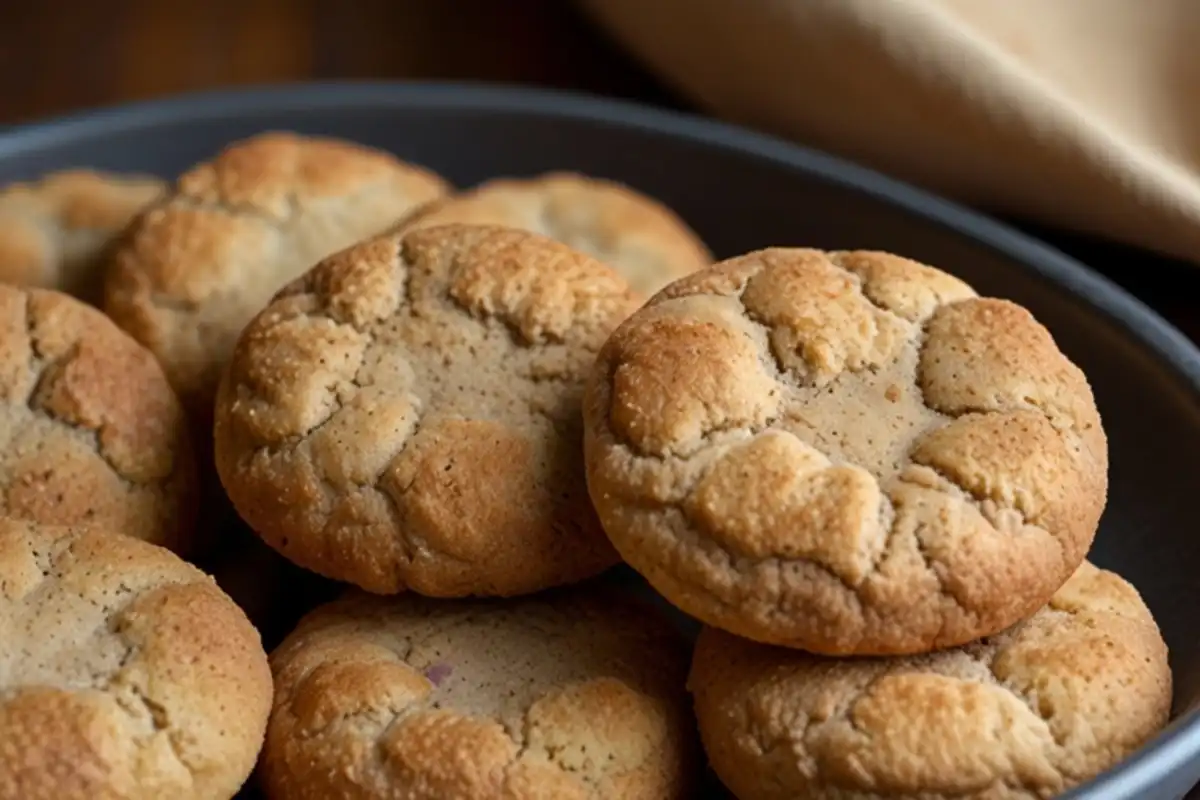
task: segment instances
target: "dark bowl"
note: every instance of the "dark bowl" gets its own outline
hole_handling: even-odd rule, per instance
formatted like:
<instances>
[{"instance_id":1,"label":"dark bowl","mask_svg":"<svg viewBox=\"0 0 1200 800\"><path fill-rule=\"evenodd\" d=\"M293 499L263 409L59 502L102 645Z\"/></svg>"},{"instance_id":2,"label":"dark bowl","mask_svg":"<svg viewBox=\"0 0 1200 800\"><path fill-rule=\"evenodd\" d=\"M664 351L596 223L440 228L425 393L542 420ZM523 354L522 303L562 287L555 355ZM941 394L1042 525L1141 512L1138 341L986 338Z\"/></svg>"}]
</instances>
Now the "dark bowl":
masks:
<instances>
[{"instance_id":1,"label":"dark bowl","mask_svg":"<svg viewBox=\"0 0 1200 800\"><path fill-rule=\"evenodd\" d=\"M350 138L430 166L463 186L500 174L519 175L566 167L627 182L675 207L722 257L769 245L803 245L827 248L876 248L899 252L955 272L983 292L1013 299L1033 310L1091 379L1110 439L1112 468L1110 501L1093 552L1094 562L1120 572L1140 590L1157 618L1169 646L1176 684L1173 721L1161 735L1124 763L1068 795L1075 798L1179 798L1200 778L1200 534L1193 530L1193 502L1200 487L1200 355L1184 336L1122 290L1068 257L989 219L845 162L722 124L617 102L538 91L458 85L335 84L207 94L105 110L0 134L0 183L70 166L146 171L171 176L232 140L266 129L288 129Z\"/></svg>"}]
</instances>

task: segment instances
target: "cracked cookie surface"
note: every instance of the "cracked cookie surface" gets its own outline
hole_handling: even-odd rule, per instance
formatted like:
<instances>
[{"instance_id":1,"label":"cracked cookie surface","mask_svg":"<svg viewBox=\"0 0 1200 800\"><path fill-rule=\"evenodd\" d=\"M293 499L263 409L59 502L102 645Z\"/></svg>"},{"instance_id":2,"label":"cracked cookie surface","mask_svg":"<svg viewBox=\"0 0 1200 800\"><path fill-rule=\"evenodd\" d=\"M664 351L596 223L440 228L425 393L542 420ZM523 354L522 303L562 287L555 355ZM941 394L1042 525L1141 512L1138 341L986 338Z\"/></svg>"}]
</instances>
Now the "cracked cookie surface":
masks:
<instances>
[{"instance_id":1,"label":"cracked cookie surface","mask_svg":"<svg viewBox=\"0 0 1200 800\"><path fill-rule=\"evenodd\" d=\"M231 144L211 161L195 166L180 177L168 196L133 224L115 252L107 276L104 307L109 316L157 356L188 410L207 423L220 372L244 324L282 287L329 254L382 231L421 204L447 193L448 185L436 175L379 151L338 140L285 133L265 133Z\"/></svg>"},{"instance_id":2,"label":"cracked cookie surface","mask_svg":"<svg viewBox=\"0 0 1200 800\"><path fill-rule=\"evenodd\" d=\"M921 656L835 660L750 642L709 627L698 638L689 683L704 744L714 770L741 800L932 798L1011 800L1053 797L1117 764L1156 734L1168 720L1172 688L1166 648L1152 617L1135 589L1119 576L1084 562L1044 607L1027 620L995 636L962 647Z\"/></svg>"},{"instance_id":3,"label":"cracked cookie surface","mask_svg":"<svg viewBox=\"0 0 1200 800\"><path fill-rule=\"evenodd\" d=\"M193 543L197 498L196 471L184 412L156 359L94 308L59 292L0 284L0 516L54 524L92 524L187 553Z\"/></svg>"},{"instance_id":4,"label":"cracked cookie surface","mask_svg":"<svg viewBox=\"0 0 1200 800\"><path fill-rule=\"evenodd\" d=\"M470 190L441 199L415 212L401 226L402 231L448 223L499 225L531 231L552 238L607 263L623 275L635 291L647 298L673 280L712 264L712 255L706 246L681 218L661 203L626 186L614 182L561 171L527 179L494 179Z\"/></svg>"},{"instance_id":5,"label":"cracked cookie surface","mask_svg":"<svg viewBox=\"0 0 1200 800\"><path fill-rule=\"evenodd\" d=\"M648 605L606 585L593 583L529 598L502 601L428 600L411 594L385 598L357 592L311 613L272 655L276 694L261 767L268 795L279 798L403 798L422 800L489 798L579 800L609 798L660 800L688 797L699 753L684 687L689 653L677 631Z\"/></svg>"},{"instance_id":6,"label":"cracked cookie surface","mask_svg":"<svg viewBox=\"0 0 1200 800\"><path fill-rule=\"evenodd\" d=\"M79 169L50 173L34 181L11 184L0 189L0 282L59 290L97 306L102 300L105 258L112 243L138 213L163 194L166 184L158 178Z\"/></svg>"},{"instance_id":7,"label":"cracked cookie surface","mask_svg":"<svg viewBox=\"0 0 1200 800\"><path fill-rule=\"evenodd\" d=\"M584 404L588 488L606 532L622 556L674 605L702 621L754 640L828 654L902 654L952 646L1004 629L1043 605L1086 557L1107 497L1107 444L1089 384L1027 310L1007 301L978 297L965 283L930 267L884 253L770 249L730 260L675 282L615 331L596 360Z\"/></svg>"},{"instance_id":8,"label":"cracked cookie surface","mask_svg":"<svg viewBox=\"0 0 1200 800\"><path fill-rule=\"evenodd\" d=\"M256 633L239 609L204 574L160 547L99 529L36 525L0 520L0 756L0 800L229 800L250 774L262 742L271 702L271 670Z\"/></svg>"},{"instance_id":9,"label":"cracked cookie surface","mask_svg":"<svg viewBox=\"0 0 1200 800\"><path fill-rule=\"evenodd\" d=\"M512 229L451 225L383 236L336 254L281 292L246 328L222 382L216 405L216 461L221 480L240 515L264 540L300 566L381 594L410 589L433 596L521 594L590 577L618 561L588 502L582 459L580 405L585 375L605 338L637 305L621 276L599 262L545 237Z\"/></svg>"}]
</instances>

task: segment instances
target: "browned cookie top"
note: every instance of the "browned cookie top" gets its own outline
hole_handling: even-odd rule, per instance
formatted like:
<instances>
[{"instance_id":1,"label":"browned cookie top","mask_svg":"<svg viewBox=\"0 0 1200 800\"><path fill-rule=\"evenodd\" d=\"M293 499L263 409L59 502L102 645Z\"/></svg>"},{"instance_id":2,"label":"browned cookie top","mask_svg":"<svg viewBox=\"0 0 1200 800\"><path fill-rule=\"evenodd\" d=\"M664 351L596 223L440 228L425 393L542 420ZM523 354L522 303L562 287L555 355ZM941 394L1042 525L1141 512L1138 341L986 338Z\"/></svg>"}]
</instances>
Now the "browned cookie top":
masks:
<instances>
[{"instance_id":1,"label":"browned cookie top","mask_svg":"<svg viewBox=\"0 0 1200 800\"><path fill-rule=\"evenodd\" d=\"M585 375L607 334L637 306L623 279L608 267L551 239L513 229L450 225L385 236L340 252L286 289L245 328L216 401L216 458L221 480L242 517L274 547L303 567L383 593L409 588L431 595L518 594L585 578L617 561L588 502L582 464L580 403Z\"/></svg>"},{"instance_id":2,"label":"browned cookie top","mask_svg":"<svg viewBox=\"0 0 1200 800\"><path fill-rule=\"evenodd\" d=\"M237 607L205 575L163 549L108 531L0 521L0 748L0 800L228 800L249 776L261 746L270 708L271 675L257 634Z\"/></svg>"},{"instance_id":3,"label":"browned cookie top","mask_svg":"<svg viewBox=\"0 0 1200 800\"><path fill-rule=\"evenodd\" d=\"M752 643L710 628L699 636L690 681L703 740L714 769L738 797L758 800L827 799L1011 800L1053 797L1115 765L1149 740L1167 721L1173 689L1166 648L1155 623L1135 589L1118 576L1085 562L1045 607L1011 629L980 642L930 655L897 658L834 660Z\"/></svg>"},{"instance_id":4,"label":"browned cookie top","mask_svg":"<svg viewBox=\"0 0 1200 800\"><path fill-rule=\"evenodd\" d=\"M196 471L183 410L154 357L94 308L58 292L0 284L0 515L46 523L92 524L182 551L190 548L196 510Z\"/></svg>"},{"instance_id":5,"label":"browned cookie top","mask_svg":"<svg viewBox=\"0 0 1200 800\"><path fill-rule=\"evenodd\" d=\"M71 169L48 174L35 181L11 184L0 189L0 282L61 290L95 305L101 301L104 259L113 240L141 210L163 193L166 184L157 178L137 175L122 175L83 169Z\"/></svg>"},{"instance_id":6,"label":"browned cookie top","mask_svg":"<svg viewBox=\"0 0 1200 800\"><path fill-rule=\"evenodd\" d=\"M965 283L932 268L887 254L771 249L733 259L675 283L616 330L598 358L585 403L589 487L604 527L620 553L678 607L708 623L756 640L833 654L917 652L960 643L1001 630L1041 606L1084 559L1107 497L1107 443L1087 381L1027 310L1007 301L977 297Z\"/></svg>"},{"instance_id":7,"label":"browned cookie top","mask_svg":"<svg viewBox=\"0 0 1200 800\"><path fill-rule=\"evenodd\" d=\"M312 612L272 656L277 691L262 762L265 787L273 796L315 800L328 797L487 800L493 798L575 800L667 800L687 798L697 769L695 735L684 689L688 653L676 632L642 603L592 585L530 598L505 601L431 601L411 595L381 598L357 594Z\"/></svg>"},{"instance_id":8,"label":"browned cookie top","mask_svg":"<svg viewBox=\"0 0 1200 800\"><path fill-rule=\"evenodd\" d=\"M553 238L609 264L624 276L634 290L647 297L675 279L711 264L712 256L702 241L673 211L657 201L619 183L566 172L555 172L529 179L495 179L468 191L446 197L419 210L402 223L405 230L449 223L488 224L528 230Z\"/></svg>"},{"instance_id":9,"label":"browned cookie top","mask_svg":"<svg viewBox=\"0 0 1200 800\"><path fill-rule=\"evenodd\" d=\"M158 357L189 411L207 418L221 370L243 326L279 288L329 254L383 230L420 205L445 193L449 188L441 178L380 151L337 140L286 133L265 133L230 145L214 159L193 168L180 177L169 196L137 221L116 252L107 280L105 308L111 317Z\"/></svg>"}]
</instances>

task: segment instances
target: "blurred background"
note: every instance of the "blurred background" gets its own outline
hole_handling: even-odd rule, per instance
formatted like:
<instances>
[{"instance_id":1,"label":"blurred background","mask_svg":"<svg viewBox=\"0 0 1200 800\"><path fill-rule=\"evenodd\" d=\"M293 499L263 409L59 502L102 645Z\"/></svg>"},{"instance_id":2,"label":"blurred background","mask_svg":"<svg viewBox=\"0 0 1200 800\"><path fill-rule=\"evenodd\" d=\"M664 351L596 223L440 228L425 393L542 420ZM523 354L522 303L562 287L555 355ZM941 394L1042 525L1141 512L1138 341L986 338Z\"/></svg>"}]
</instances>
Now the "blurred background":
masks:
<instances>
[{"instance_id":1,"label":"blurred background","mask_svg":"<svg viewBox=\"0 0 1200 800\"><path fill-rule=\"evenodd\" d=\"M175 0L42 0L0 3L0 127L87 108L213 88L326 79L446 79L535 85L626 98L676 109L696 110L685 100L662 85L566 0L210 0L200 4ZM1194 300L1200 291L1200 269L1098 237L1071 234L1021 219L1009 219L1123 283L1189 333L1200 340L1200 313Z\"/></svg>"},{"instance_id":2,"label":"blurred background","mask_svg":"<svg viewBox=\"0 0 1200 800\"><path fill-rule=\"evenodd\" d=\"M172 0L39 0L0 4L0 123L14 123L88 107L219 87L323 79L459 79L542 85L645 100L667 106L679 103L593 29L566 0L207 0L203 4Z\"/></svg>"}]
</instances>

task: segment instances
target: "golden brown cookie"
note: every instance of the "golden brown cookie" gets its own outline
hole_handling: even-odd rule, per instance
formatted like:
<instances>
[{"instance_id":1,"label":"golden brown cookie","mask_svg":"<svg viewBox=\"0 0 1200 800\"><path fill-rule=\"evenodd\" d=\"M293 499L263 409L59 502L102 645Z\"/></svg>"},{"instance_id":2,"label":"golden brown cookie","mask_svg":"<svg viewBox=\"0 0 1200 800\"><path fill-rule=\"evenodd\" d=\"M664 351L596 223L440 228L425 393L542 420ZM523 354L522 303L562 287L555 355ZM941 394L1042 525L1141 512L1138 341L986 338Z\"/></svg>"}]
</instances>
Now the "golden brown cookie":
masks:
<instances>
[{"instance_id":1,"label":"golden brown cookie","mask_svg":"<svg viewBox=\"0 0 1200 800\"><path fill-rule=\"evenodd\" d=\"M1168 720L1172 688L1166 647L1150 614L1135 589L1118 576L1085 562L1044 608L1008 631L970 645L925 656L834 660L750 642L708 627L698 639L689 683L703 740L714 770L740 800L831 799L894 800L1051 798L1115 765L1151 738Z\"/></svg>"},{"instance_id":2,"label":"golden brown cookie","mask_svg":"<svg viewBox=\"0 0 1200 800\"><path fill-rule=\"evenodd\" d=\"M138 175L122 175L83 169L73 169L48 174L35 181L12 184L0 189L0 281L59 290L98 305L102 295L104 259L112 242L137 214L163 193L166 184L157 178Z\"/></svg>"},{"instance_id":3,"label":"golden brown cookie","mask_svg":"<svg viewBox=\"0 0 1200 800\"><path fill-rule=\"evenodd\" d=\"M500 179L489 181L467 192L450 196L420 209L401 224L404 230L449 223L497 225L532 231L557 240L611 265L624 276L635 291L648 297L673 280L712 264L711 252L683 220L663 204L620 183L557 171L530 179Z\"/></svg>"},{"instance_id":4,"label":"golden brown cookie","mask_svg":"<svg viewBox=\"0 0 1200 800\"><path fill-rule=\"evenodd\" d=\"M0 515L51 524L93 524L182 552L191 549L196 510L196 472L184 413L155 358L94 308L58 292L0 284Z\"/></svg>"},{"instance_id":5,"label":"golden brown cookie","mask_svg":"<svg viewBox=\"0 0 1200 800\"><path fill-rule=\"evenodd\" d=\"M107 278L105 310L116 322L158 357L186 407L206 425L220 372L243 326L280 288L327 255L381 231L418 206L445 193L449 187L440 177L375 150L336 140L285 133L266 133L232 144L211 161L196 166L182 176L167 199L138 220L118 248Z\"/></svg>"},{"instance_id":6,"label":"golden brown cookie","mask_svg":"<svg viewBox=\"0 0 1200 800\"><path fill-rule=\"evenodd\" d=\"M644 604L604 586L591 585L510 601L432 601L412 595L383 598L357 593L311 613L271 657L277 688L260 769L268 796L280 800L331 798L433 800L453 799L663 800L688 797L699 752L684 687L689 654L677 632Z\"/></svg>"},{"instance_id":7,"label":"golden brown cookie","mask_svg":"<svg viewBox=\"0 0 1200 800\"><path fill-rule=\"evenodd\" d=\"M272 546L301 567L384 594L408 588L433 596L513 595L581 580L617 562L588 502L582 463L580 405L585 375L607 334L637 306L624 280L607 266L548 238L512 229L451 225L380 237L334 255L282 292L248 325L235 350L216 402L216 464L223 484L242 518Z\"/></svg>"},{"instance_id":8,"label":"golden brown cookie","mask_svg":"<svg viewBox=\"0 0 1200 800\"><path fill-rule=\"evenodd\" d=\"M769 249L724 262L671 285L613 333L597 361L584 403L589 489L605 529L621 555L677 607L711 625L751 639L829 654L900 654L956 645L1003 629L1042 606L1086 556L1106 500L1108 447L1088 382L1028 311L1007 301L977 297L965 283L930 267L883 253Z\"/></svg>"},{"instance_id":9,"label":"golden brown cookie","mask_svg":"<svg viewBox=\"0 0 1200 800\"><path fill-rule=\"evenodd\" d=\"M203 573L159 547L105 530L38 525L0 520L0 739L0 800L161 800L228 800L249 776L262 743L270 708L272 685L268 662L255 630L231 601Z\"/></svg>"}]
</instances>

